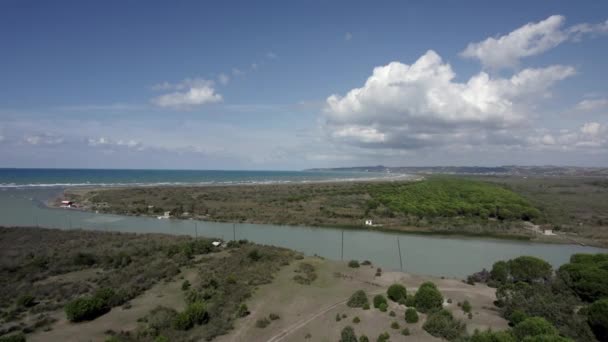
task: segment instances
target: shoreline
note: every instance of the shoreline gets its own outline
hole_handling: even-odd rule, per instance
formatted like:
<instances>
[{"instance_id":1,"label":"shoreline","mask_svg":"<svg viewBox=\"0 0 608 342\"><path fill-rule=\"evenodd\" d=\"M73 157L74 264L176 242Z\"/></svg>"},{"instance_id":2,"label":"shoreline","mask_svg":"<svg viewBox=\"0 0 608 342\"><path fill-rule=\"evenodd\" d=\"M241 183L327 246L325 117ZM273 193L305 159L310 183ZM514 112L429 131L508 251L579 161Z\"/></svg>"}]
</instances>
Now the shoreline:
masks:
<instances>
[{"instance_id":1,"label":"shoreline","mask_svg":"<svg viewBox=\"0 0 608 342\"><path fill-rule=\"evenodd\" d=\"M348 225L320 224L313 225L303 224L290 224L267 221L255 221L217 220L201 217L170 217L169 220L175 220L186 221L193 220L212 223L255 224L294 227L309 227L315 229L342 229L347 230L392 233L407 235L432 236L443 238L471 238L526 242L541 244L572 245L604 248L608 247L595 241L579 237L575 239L569 236L557 235L550 237L515 233L485 232L479 232L456 229L452 230L436 230L410 226L393 228L378 226L372 228L361 225ZM79 187L75 188L64 188L55 196L44 202L45 207L56 209L65 209L91 213L95 213L93 209L83 208L62 208L57 205L58 201L65 197L65 193L86 193L92 191L102 191L118 189L127 190L140 188L136 187L110 188ZM228 187L265 187L289 185L315 185L310 183L296 184L278 184L256 184L222 185ZM157 218L155 214L139 214L104 212L98 213L132 217ZM352 181L348 182L323 182L314 184L322 184L369 183L370 181ZM186 189L191 188L221 187L221 185L206 186L182 187ZM384 182L393 182L387 180Z\"/></svg>"}]
</instances>

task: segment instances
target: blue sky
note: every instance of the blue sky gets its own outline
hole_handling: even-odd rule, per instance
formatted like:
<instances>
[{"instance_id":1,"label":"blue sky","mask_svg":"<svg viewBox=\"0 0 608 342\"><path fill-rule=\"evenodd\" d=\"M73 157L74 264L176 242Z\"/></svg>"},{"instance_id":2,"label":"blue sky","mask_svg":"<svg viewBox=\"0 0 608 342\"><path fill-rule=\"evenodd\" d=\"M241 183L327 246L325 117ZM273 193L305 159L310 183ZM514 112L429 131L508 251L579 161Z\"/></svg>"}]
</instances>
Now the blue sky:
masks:
<instances>
[{"instance_id":1,"label":"blue sky","mask_svg":"<svg viewBox=\"0 0 608 342\"><path fill-rule=\"evenodd\" d=\"M397 165L474 165L541 164L608 166L608 61L608 2L492 2L378 1L226 2L76 1L2 1L0 11L0 167L194 168L199 169L293 169L374 164Z\"/></svg>"}]
</instances>

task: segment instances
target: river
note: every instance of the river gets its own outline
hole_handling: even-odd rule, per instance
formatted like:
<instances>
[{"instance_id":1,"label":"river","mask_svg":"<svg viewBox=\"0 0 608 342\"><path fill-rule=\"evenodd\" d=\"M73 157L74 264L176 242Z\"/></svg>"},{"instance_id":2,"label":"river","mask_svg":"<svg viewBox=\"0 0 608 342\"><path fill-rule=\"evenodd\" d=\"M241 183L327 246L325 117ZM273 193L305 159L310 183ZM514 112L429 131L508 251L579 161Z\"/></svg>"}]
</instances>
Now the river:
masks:
<instances>
[{"instance_id":1,"label":"river","mask_svg":"<svg viewBox=\"0 0 608 342\"><path fill-rule=\"evenodd\" d=\"M490 268L495 261L526 255L536 256L548 261L555 267L567 262L573 253L608 253L606 249L573 245L548 244L494 239L427 236L365 230L343 230L338 229L300 226L282 226L262 224L237 224L187 220L163 219L91 213L67 209L46 208L41 202L61 190L46 188L36 189L2 188L0 192L0 226L36 226L65 229L84 229L142 233L160 233L212 237L226 239L246 239L253 242L284 247L300 251L309 255L316 255L335 260L369 260L386 270L403 270L410 273L439 276L464 277L483 268ZM400 263L398 244L401 252Z\"/></svg>"}]
</instances>

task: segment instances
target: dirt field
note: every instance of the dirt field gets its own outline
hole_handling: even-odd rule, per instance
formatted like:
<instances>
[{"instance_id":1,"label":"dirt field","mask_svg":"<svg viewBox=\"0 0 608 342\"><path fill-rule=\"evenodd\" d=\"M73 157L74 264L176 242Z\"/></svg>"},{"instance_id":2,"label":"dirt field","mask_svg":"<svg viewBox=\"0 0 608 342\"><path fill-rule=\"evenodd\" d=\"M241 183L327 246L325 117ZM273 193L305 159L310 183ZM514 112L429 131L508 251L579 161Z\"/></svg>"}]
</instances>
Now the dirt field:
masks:
<instances>
[{"instance_id":1,"label":"dirt field","mask_svg":"<svg viewBox=\"0 0 608 342\"><path fill-rule=\"evenodd\" d=\"M479 329L484 330L488 328L499 330L508 328L507 323L494 309L495 290L484 285L471 286L459 280L415 276L397 272L383 273L381 277L375 277L376 267L362 266L357 269L347 267L345 263L321 260L317 258L307 258L303 260L316 266L318 277L311 285L301 285L294 282L293 278L297 262L281 270L273 283L260 287L248 304L252 314L238 321L234 331L227 335L219 337L217 341L335 341L339 340L341 330L348 325L353 326L357 335L366 334L372 341L381 333L388 332L393 340L432 341L441 340L431 336L422 329L425 315L421 314L417 324L407 324L404 319L405 307L389 301L390 306L386 313L373 308L369 310L347 307L346 302L354 290L363 289L371 300L374 294L386 294L386 289L396 281L407 286L408 293L413 293L422 282L427 281L435 282L445 298L452 298L452 304L446 304L446 308L452 311L455 317L464 321L469 332ZM259 328L254 324L258 319L266 317L272 312L282 317L265 328ZM469 320L456 303L468 300L473 307L473 318ZM412 335L406 337L401 334L401 329L408 327ZM390 326L393 321L399 322L400 329L392 329ZM346 318L336 321L336 314L346 314ZM352 322L354 317L359 317L360 323L356 324ZM397 314L394 318L388 315L391 310ZM341 273L343 277L336 277L335 273Z\"/></svg>"}]
</instances>

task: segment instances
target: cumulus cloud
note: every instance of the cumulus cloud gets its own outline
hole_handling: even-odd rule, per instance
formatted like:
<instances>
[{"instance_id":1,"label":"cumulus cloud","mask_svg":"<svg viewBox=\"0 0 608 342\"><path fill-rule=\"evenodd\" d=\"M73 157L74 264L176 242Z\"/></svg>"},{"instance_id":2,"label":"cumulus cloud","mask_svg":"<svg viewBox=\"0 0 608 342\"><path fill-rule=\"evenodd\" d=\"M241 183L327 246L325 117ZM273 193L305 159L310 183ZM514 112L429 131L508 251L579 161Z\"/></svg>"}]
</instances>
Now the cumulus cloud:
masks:
<instances>
[{"instance_id":1,"label":"cumulus cloud","mask_svg":"<svg viewBox=\"0 0 608 342\"><path fill-rule=\"evenodd\" d=\"M608 126L597 122L588 122L583 124L577 129L573 130L569 129L563 129L557 132L551 133L547 133L541 136L530 136L527 143L534 148L565 150L578 150L603 149L608 148Z\"/></svg>"},{"instance_id":2,"label":"cumulus cloud","mask_svg":"<svg viewBox=\"0 0 608 342\"><path fill-rule=\"evenodd\" d=\"M352 89L344 96L332 95L327 98L324 114L326 119L325 128L333 139L357 146L382 148L413 149L431 146L461 143L465 144L496 143L521 140L509 133L508 128L522 126L528 119L530 103L543 96L550 96L550 87L555 83L575 74L575 69L568 66L555 65L537 69L525 69L508 78L494 78L484 72L477 73L465 83L454 82L455 74L449 64L445 63L437 53L431 50L427 52L411 65L395 62L375 68L363 87Z\"/></svg>"},{"instance_id":3,"label":"cumulus cloud","mask_svg":"<svg viewBox=\"0 0 608 342\"><path fill-rule=\"evenodd\" d=\"M266 53L266 57L269 59L277 59L278 57L279 56L275 53L271 51L270 51Z\"/></svg>"},{"instance_id":4,"label":"cumulus cloud","mask_svg":"<svg viewBox=\"0 0 608 342\"><path fill-rule=\"evenodd\" d=\"M143 147L142 143L132 139L126 140L121 139L115 140L109 138L103 137L96 138L88 138L86 141L88 146L95 147L121 147L132 148L141 150Z\"/></svg>"},{"instance_id":5,"label":"cumulus cloud","mask_svg":"<svg viewBox=\"0 0 608 342\"><path fill-rule=\"evenodd\" d=\"M231 78L227 75L223 73L221 73L218 75L218 79L219 83L223 85L227 85L229 83L230 79Z\"/></svg>"},{"instance_id":6,"label":"cumulus cloud","mask_svg":"<svg viewBox=\"0 0 608 342\"><path fill-rule=\"evenodd\" d=\"M176 91L162 95L152 99L152 102L159 107L167 107L176 109L180 109L207 104L221 102L223 99L221 95L216 92L213 81L202 79L187 79L179 83L175 84L168 83L166 82L156 86L155 89L162 90L176 90Z\"/></svg>"},{"instance_id":7,"label":"cumulus cloud","mask_svg":"<svg viewBox=\"0 0 608 342\"><path fill-rule=\"evenodd\" d=\"M33 145L56 145L60 144L64 142L64 137L53 134L47 133L42 134L38 134L28 135L24 137L23 141L28 144Z\"/></svg>"},{"instance_id":8,"label":"cumulus cloud","mask_svg":"<svg viewBox=\"0 0 608 342\"><path fill-rule=\"evenodd\" d=\"M540 54L569 40L579 40L585 35L592 35L608 33L608 21L600 24L593 24L583 23L567 28L562 28L566 17L559 15L552 15L546 19L535 23L529 23L503 36L488 38L480 42L470 43L461 53L462 57L477 59L486 67L496 69L518 66L520 59Z\"/></svg>"},{"instance_id":9,"label":"cumulus cloud","mask_svg":"<svg viewBox=\"0 0 608 342\"><path fill-rule=\"evenodd\" d=\"M602 98L598 98L600 99L585 99L581 101L576 105L576 109L580 110L581 111L592 111L608 107L608 99Z\"/></svg>"}]
</instances>

